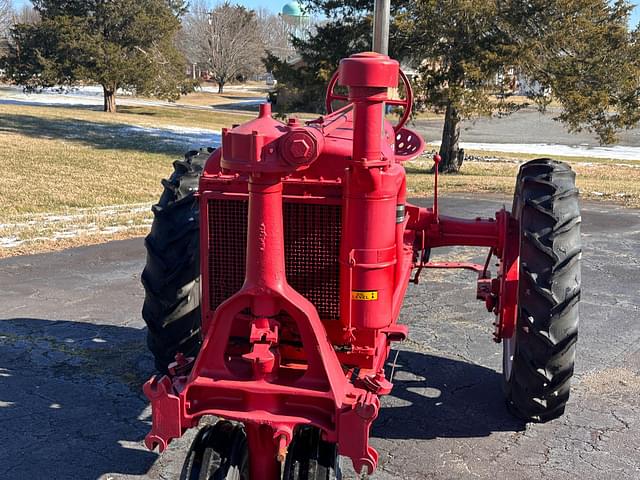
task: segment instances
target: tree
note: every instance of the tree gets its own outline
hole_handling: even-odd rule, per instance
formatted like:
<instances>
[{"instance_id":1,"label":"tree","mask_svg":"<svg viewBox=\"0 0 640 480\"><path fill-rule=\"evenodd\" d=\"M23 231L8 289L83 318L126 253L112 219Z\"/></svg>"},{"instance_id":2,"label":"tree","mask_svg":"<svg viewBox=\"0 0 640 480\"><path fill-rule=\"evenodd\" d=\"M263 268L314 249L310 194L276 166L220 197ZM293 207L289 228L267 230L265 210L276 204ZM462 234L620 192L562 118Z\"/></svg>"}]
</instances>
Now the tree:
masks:
<instances>
[{"instance_id":1,"label":"tree","mask_svg":"<svg viewBox=\"0 0 640 480\"><path fill-rule=\"evenodd\" d=\"M445 114L440 153L442 160L439 168L445 172L458 170L462 162L459 156L460 123L462 119L477 115L489 115L497 109L507 112L516 107L507 102L493 102L489 95L503 89L503 85L494 85L493 79L513 62L517 50L508 39L508 34L501 28L498 2L478 0L442 1L417 1L403 16L401 21L407 34L415 44L415 53L422 61L416 87L417 105L423 109L430 108Z\"/></svg>"},{"instance_id":2,"label":"tree","mask_svg":"<svg viewBox=\"0 0 640 480\"><path fill-rule=\"evenodd\" d=\"M509 100L510 71L525 75L552 95L540 95L533 99L540 109L545 109L553 98L562 106L557 118L573 130L585 129L595 133L603 143L614 141L616 131L639 123L640 63L638 33L630 35L627 24L630 7L627 1L585 0L417 0L410 2L392 2L391 56L419 66L420 74L414 86L419 109L432 109L445 114L440 153L443 159L439 169L446 172L457 171L461 164L459 143L461 120L483 115L510 114L523 106ZM303 60L299 69L269 56L267 63L282 83L278 91L278 109L320 109L325 84L341 58L357 51L370 49L372 0L306 0L308 8L323 13L330 21L307 40L295 39L294 43Z\"/></svg>"},{"instance_id":3,"label":"tree","mask_svg":"<svg viewBox=\"0 0 640 480\"><path fill-rule=\"evenodd\" d=\"M211 77L218 85L218 93L224 93L224 85L240 76L247 76L257 71L260 67L260 60L264 51L264 46L255 13L243 7L226 2L216 6L213 10L209 10L206 3L202 1L196 1L186 16L184 30L187 37L185 48L191 61L202 65L209 73Z\"/></svg>"},{"instance_id":4,"label":"tree","mask_svg":"<svg viewBox=\"0 0 640 480\"><path fill-rule=\"evenodd\" d=\"M96 82L104 88L104 111L116 112L116 93L120 88L134 90L139 94L147 94L171 100L176 100L185 89L184 59L173 43L180 26L179 16L183 11L183 4L174 0L89 0L79 1L57 0L33 0L34 7L42 19L34 24L26 23L16 24L12 30L10 50L5 62L8 76L21 85L30 86L47 86L75 84L79 82Z\"/></svg>"},{"instance_id":5,"label":"tree","mask_svg":"<svg viewBox=\"0 0 640 480\"><path fill-rule=\"evenodd\" d=\"M19 9L14 12L12 21L12 25L21 24L34 24L40 22L40 17L37 11L30 5L25 4Z\"/></svg>"},{"instance_id":6,"label":"tree","mask_svg":"<svg viewBox=\"0 0 640 480\"><path fill-rule=\"evenodd\" d=\"M0 41L5 37L11 23L13 13L12 9L11 0L0 0Z\"/></svg>"},{"instance_id":7,"label":"tree","mask_svg":"<svg viewBox=\"0 0 640 480\"><path fill-rule=\"evenodd\" d=\"M635 123L629 111L637 111L638 97L638 58L632 58L627 23L630 7L624 0L611 3L606 0L520 0L498 1L472 0L417 0L403 15L402 24L415 46L414 53L424 59L417 87L418 99L422 106L446 113L440 150L442 171L457 171L461 164L459 156L460 123L463 119L478 115L509 114L519 107L507 100L497 101L493 95L505 86L488 80L506 77L500 74L512 68L551 90L553 96L539 95L535 100L543 110L554 97L563 107L558 119L567 124L571 130L587 129L597 134L603 144L615 140L615 131Z\"/></svg>"},{"instance_id":8,"label":"tree","mask_svg":"<svg viewBox=\"0 0 640 480\"><path fill-rule=\"evenodd\" d=\"M273 72L278 81L278 86L275 96L276 108L281 115L298 110L320 112L324 107L324 96L329 80L338 67L340 60L356 52L371 50L371 41L373 0L324 1L320 0L309 0L305 3L307 13L317 12L326 18L325 22L314 27L314 31L306 38L292 37L292 43L300 58L293 64L270 52L264 60L267 70ZM408 46L400 35L394 19L391 30L392 43L390 41L391 55L397 58L407 57ZM392 2L393 18L406 7L407 1L400 0Z\"/></svg>"},{"instance_id":9,"label":"tree","mask_svg":"<svg viewBox=\"0 0 640 480\"><path fill-rule=\"evenodd\" d=\"M562 110L557 118L568 126L570 131L586 130L595 133L603 144L615 143L618 131L636 125L640 120L640 46L638 42L638 32L629 32L629 18L632 7L627 1L610 2L603 0L557 1L553 2L537 0L518 3L511 24L518 26L513 35L516 40L530 39L520 59L519 67L533 78L550 89L555 100L561 104ZM545 108L550 98L537 98L540 108Z\"/></svg>"},{"instance_id":10,"label":"tree","mask_svg":"<svg viewBox=\"0 0 640 480\"><path fill-rule=\"evenodd\" d=\"M255 11L261 41L265 49L279 58L284 59L290 58L295 52L291 43L291 27L284 20L282 15L274 14L265 8L261 8Z\"/></svg>"}]
</instances>

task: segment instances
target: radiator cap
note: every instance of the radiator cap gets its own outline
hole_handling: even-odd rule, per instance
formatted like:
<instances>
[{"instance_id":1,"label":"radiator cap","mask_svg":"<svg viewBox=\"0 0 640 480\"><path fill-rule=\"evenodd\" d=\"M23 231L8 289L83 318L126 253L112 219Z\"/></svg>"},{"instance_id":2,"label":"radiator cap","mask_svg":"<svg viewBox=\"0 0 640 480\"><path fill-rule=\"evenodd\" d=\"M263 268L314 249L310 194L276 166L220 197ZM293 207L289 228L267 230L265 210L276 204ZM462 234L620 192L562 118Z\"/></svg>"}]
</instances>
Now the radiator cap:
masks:
<instances>
[{"instance_id":1,"label":"radiator cap","mask_svg":"<svg viewBox=\"0 0 640 480\"><path fill-rule=\"evenodd\" d=\"M399 79L399 63L388 56L373 52L366 52L353 55L341 61L339 71L339 84L343 86L352 87L387 88L397 88Z\"/></svg>"}]
</instances>

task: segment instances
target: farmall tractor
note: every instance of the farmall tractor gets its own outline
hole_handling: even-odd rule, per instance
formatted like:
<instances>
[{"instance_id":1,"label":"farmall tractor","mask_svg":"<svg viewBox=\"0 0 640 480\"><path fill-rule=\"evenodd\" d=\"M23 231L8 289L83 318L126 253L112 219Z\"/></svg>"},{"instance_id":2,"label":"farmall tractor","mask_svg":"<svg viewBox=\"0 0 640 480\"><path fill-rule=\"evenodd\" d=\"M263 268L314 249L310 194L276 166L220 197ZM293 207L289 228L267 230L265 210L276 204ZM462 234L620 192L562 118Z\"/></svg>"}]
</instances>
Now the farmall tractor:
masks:
<instances>
[{"instance_id":1,"label":"farmall tractor","mask_svg":"<svg viewBox=\"0 0 640 480\"><path fill-rule=\"evenodd\" d=\"M512 413L527 421L545 422L564 413L574 362L580 289L580 216L574 174L566 164L547 159L531 160L519 169L512 211L501 210L492 218L459 219L439 214L436 177L433 208L420 208L408 202L404 164L424 151L424 140L404 126L412 107L411 88L397 62L380 53L360 53L343 60L327 94L328 114L309 122L274 120L269 103L261 106L258 118L223 131L221 149L190 153L178 163L155 210L155 222L147 240L148 262L142 278L147 291L143 314L148 326L148 342L160 372L143 386L152 406L153 428L146 438L147 448L162 450L205 417L218 419L198 431L182 471L185 479L340 479L339 456L348 457L359 476L374 473L379 455L369 443L370 429L380 410L380 397L393 391L392 377L386 365L393 344L408 338L408 327L397 323L407 287L433 268L463 268L478 272L477 295L495 315L495 340L503 344L503 372L506 401ZM485 264L429 262L430 252L437 247L481 246L489 250ZM384 118L387 104L405 108L403 118L395 126ZM388 94L404 84L405 99L393 101ZM349 89L347 97L334 94L336 83ZM488 268L495 256L500 265L493 278ZM346 101L348 105L333 111L334 100Z\"/></svg>"}]
</instances>

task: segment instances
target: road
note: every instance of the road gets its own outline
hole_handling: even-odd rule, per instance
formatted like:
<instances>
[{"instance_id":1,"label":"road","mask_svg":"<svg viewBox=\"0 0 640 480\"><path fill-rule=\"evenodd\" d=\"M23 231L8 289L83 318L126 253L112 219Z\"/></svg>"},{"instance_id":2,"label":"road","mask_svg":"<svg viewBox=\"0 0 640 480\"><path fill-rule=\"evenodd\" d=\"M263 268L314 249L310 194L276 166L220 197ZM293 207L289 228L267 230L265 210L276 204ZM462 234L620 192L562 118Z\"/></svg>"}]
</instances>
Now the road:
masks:
<instances>
[{"instance_id":1,"label":"road","mask_svg":"<svg viewBox=\"0 0 640 480\"><path fill-rule=\"evenodd\" d=\"M526 108L509 116L498 118L488 118L484 117L474 120L464 121L462 125L461 141L479 143L541 144L552 144L572 146L582 146L597 147L599 144L596 136L587 132L569 133L565 125L553 119L560 113L554 109L549 109L547 114L542 114L533 108ZM417 120L412 128L423 134L426 141L440 140L442 135L442 120ZM621 131L618 145L625 147L640 147L640 128Z\"/></svg>"},{"instance_id":2,"label":"road","mask_svg":"<svg viewBox=\"0 0 640 480\"><path fill-rule=\"evenodd\" d=\"M491 318L474 298L474 275L463 272L431 272L420 286L411 285L401 319L411 327L411 338L400 351L393 394L383 400L383 410L373 430L373 445L380 451L380 469L372 479L526 479L555 478L587 480L605 478L640 479L640 211L598 204L584 205L584 290L577 369L572 397L565 416L545 425L525 425L511 418L504 407L500 384L500 347L491 341ZM146 451L141 442L149 427L149 410L139 387L152 372L152 362L144 344L143 323L139 316L143 295L138 278L144 262L143 242L138 239L48 254L0 260L0 478L6 480L37 479L176 479L193 432L175 443L162 456ZM503 204L497 199L449 197L442 202L443 212L465 216L490 215ZM463 249L455 258L477 257L478 251Z\"/></svg>"}]
</instances>

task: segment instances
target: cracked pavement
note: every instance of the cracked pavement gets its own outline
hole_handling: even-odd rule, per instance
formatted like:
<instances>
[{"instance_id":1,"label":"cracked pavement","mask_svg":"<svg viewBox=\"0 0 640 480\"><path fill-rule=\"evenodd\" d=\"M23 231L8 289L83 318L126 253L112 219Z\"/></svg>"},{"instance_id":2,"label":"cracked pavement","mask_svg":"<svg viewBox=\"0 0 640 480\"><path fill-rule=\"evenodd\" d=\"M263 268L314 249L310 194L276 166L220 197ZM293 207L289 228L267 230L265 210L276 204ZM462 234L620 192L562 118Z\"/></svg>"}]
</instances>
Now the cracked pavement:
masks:
<instances>
[{"instance_id":1,"label":"cracked pavement","mask_svg":"<svg viewBox=\"0 0 640 480\"><path fill-rule=\"evenodd\" d=\"M401 321L410 325L410 339L399 349L393 394L383 399L383 408L372 432L372 443L380 453L380 468L372 479L558 479L640 479L640 211L592 203L583 205L583 295L575 381L568 409L564 417L546 424L525 425L507 414L501 391L501 347L491 342L492 318L475 298L474 273L459 271L426 271L420 286L410 285ZM146 350L140 310L144 294L138 280L144 261L143 241L139 239L46 254L0 260L0 426L0 479L178 479L184 456L195 431L174 442L162 456L146 451L141 442L149 428L149 409L140 387L152 372L152 361ZM443 213L471 217L493 214L505 202L498 199L447 197L440 202ZM434 258L482 259L483 251L466 248L435 253ZM346 461L346 478L352 478Z\"/></svg>"}]
</instances>

